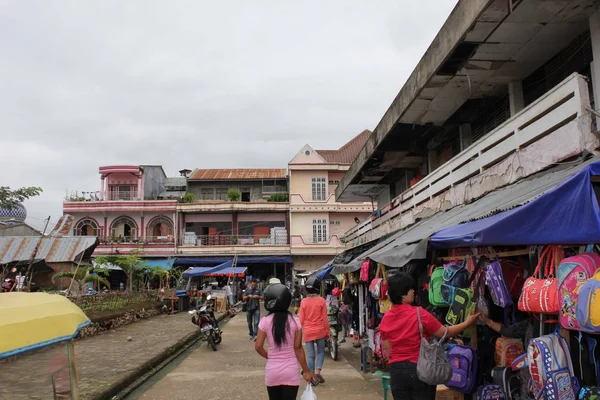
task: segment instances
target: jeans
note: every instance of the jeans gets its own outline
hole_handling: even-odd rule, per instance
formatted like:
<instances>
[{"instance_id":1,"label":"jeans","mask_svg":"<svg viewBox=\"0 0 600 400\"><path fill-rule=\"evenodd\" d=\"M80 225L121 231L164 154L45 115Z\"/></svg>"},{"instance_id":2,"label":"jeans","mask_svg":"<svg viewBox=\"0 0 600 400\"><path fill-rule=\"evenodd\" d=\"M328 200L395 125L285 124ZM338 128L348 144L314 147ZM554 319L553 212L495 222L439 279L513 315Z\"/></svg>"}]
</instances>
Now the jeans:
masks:
<instances>
[{"instance_id":1,"label":"jeans","mask_svg":"<svg viewBox=\"0 0 600 400\"><path fill-rule=\"evenodd\" d=\"M260 309L256 309L254 310L249 310L246 312L249 331L249 335L253 337L256 337L258 333L258 328L260 317Z\"/></svg>"},{"instance_id":2,"label":"jeans","mask_svg":"<svg viewBox=\"0 0 600 400\"><path fill-rule=\"evenodd\" d=\"M307 361L309 368L312 373L315 373L315 344L317 348L317 369L321 370L323 366L325 355L324 349L325 345L325 338L321 338L313 341L306 342L307 356L308 360Z\"/></svg>"},{"instance_id":3,"label":"jeans","mask_svg":"<svg viewBox=\"0 0 600 400\"><path fill-rule=\"evenodd\" d=\"M281 385L279 386L275 386L267 387L268 397L269 395L269 400L292 400L296 399L299 387L297 386L291 386Z\"/></svg>"},{"instance_id":4,"label":"jeans","mask_svg":"<svg viewBox=\"0 0 600 400\"><path fill-rule=\"evenodd\" d=\"M390 384L393 397L394 400L434 400L436 393L436 386L431 386L418 379L416 364L411 362L399 362L397 363L392 363L390 367Z\"/></svg>"}]
</instances>

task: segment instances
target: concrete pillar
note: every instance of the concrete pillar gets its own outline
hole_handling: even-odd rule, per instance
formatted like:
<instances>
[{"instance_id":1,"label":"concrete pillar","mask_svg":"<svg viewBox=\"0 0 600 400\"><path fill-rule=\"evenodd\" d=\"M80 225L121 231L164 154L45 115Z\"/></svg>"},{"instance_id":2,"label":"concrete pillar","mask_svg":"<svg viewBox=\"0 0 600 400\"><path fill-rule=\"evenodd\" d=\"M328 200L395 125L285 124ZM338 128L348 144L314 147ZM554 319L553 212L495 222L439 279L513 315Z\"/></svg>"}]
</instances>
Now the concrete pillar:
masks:
<instances>
[{"instance_id":1,"label":"concrete pillar","mask_svg":"<svg viewBox=\"0 0 600 400\"><path fill-rule=\"evenodd\" d=\"M437 152L436 150L429 150L428 155L428 173L432 173L438 167Z\"/></svg>"},{"instance_id":2,"label":"concrete pillar","mask_svg":"<svg viewBox=\"0 0 600 400\"><path fill-rule=\"evenodd\" d=\"M519 112L524 108L524 100L522 82L520 81L516 81L508 84L510 109L511 117L515 115Z\"/></svg>"},{"instance_id":3,"label":"concrete pillar","mask_svg":"<svg viewBox=\"0 0 600 400\"><path fill-rule=\"evenodd\" d=\"M239 234L238 223L238 216L237 212L233 212L232 217L232 234L233 236L237 236Z\"/></svg>"},{"instance_id":4,"label":"concrete pillar","mask_svg":"<svg viewBox=\"0 0 600 400\"><path fill-rule=\"evenodd\" d=\"M105 176L102 176L101 179L100 197L100 200L105 200Z\"/></svg>"},{"instance_id":5,"label":"concrete pillar","mask_svg":"<svg viewBox=\"0 0 600 400\"><path fill-rule=\"evenodd\" d=\"M108 238L109 234L108 219L105 215L104 220L104 239Z\"/></svg>"},{"instance_id":6,"label":"concrete pillar","mask_svg":"<svg viewBox=\"0 0 600 400\"><path fill-rule=\"evenodd\" d=\"M462 151L469 147L472 143L472 138L471 125L469 124L462 124L459 126L459 130L460 150Z\"/></svg>"},{"instance_id":7,"label":"concrete pillar","mask_svg":"<svg viewBox=\"0 0 600 400\"><path fill-rule=\"evenodd\" d=\"M142 175L138 176L138 185L137 183L138 198L139 200L143 200L143 189L142 184L143 180L142 179ZM133 194L130 195L132 195L131 197L133 200Z\"/></svg>"},{"instance_id":8,"label":"concrete pillar","mask_svg":"<svg viewBox=\"0 0 600 400\"><path fill-rule=\"evenodd\" d=\"M594 61L591 64L591 71L594 95L595 103L595 107L598 111L600 103L600 9L597 10L590 16L589 21L593 58ZM600 118L596 117L596 122L597 126L600 126Z\"/></svg>"},{"instance_id":9,"label":"concrete pillar","mask_svg":"<svg viewBox=\"0 0 600 400\"><path fill-rule=\"evenodd\" d=\"M140 231L138 234L138 238L143 239L147 238L146 237L146 231L144 222L145 218L143 215L141 216Z\"/></svg>"}]
</instances>

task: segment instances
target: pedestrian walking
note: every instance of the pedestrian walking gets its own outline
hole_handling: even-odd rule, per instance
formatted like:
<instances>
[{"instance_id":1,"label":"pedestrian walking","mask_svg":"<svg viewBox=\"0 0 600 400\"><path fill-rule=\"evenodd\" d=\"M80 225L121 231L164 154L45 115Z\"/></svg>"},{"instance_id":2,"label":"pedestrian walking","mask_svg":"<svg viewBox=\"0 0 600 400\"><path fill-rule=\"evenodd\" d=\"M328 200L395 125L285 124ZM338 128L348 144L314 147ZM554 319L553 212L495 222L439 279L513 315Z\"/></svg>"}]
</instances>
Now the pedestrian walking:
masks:
<instances>
[{"instance_id":1,"label":"pedestrian walking","mask_svg":"<svg viewBox=\"0 0 600 400\"><path fill-rule=\"evenodd\" d=\"M246 289L244 297L244 301L246 302L246 310L249 333L250 340L256 340L258 328L260 317L260 302L263 298L263 294L261 290L257 288L257 284L256 280L252 280L250 286Z\"/></svg>"},{"instance_id":2,"label":"pedestrian walking","mask_svg":"<svg viewBox=\"0 0 600 400\"><path fill-rule=\"evenodd\" d=\"M435 400L436 387L419 380L417 374L417 364L419 356L421 340L419 325L422 325L424 336L428 341L431 335L440 338L445 336L449 338L458 335L477 321L479 314L469 316L465 322L454 326L445 327L432 315L424 309L419 307L420 322L417 313L417 307L413 306L415 290L415 282L409 274L399 273L388 278L388 296L393 305L391 309L385 313L379 328L382 336L385 352L389 354L391 390L394 400Z\"/></svg>"},{"instance_id":3,"label":"pedestrian walking","mask_svg":"<svg viewBox=\"0 0 600 400\"><path fill-rule=\"evenodd\" d=\"M309 383L315 378L309 370L302 345L302 327L299 319L293 316L288 310L290 306L292 297L288 288L282 284L272 284L265 291L265 309L270 313L260 321L255 349L263 358L267 359L265 375L265 379L269 400L291 400L296 399L301 380L299 372L299 364L303 371L302 377ZM265 339L268 339L268 351L264 349Z\"/></svg>"},{"instance_id":4,"label":"pedestrian walking","mask_svg":"<svg viewBox=\"0 0 600 400\"><path fill-rule=\"evenodd\" d=\"M330 336L330 332L325 299L319 296L321 288L321 282L317 277L313 276L308 279L305 286L308 296L302 300L299 313L299 319L303 327L303 333L307 351L308 363L310 370L321 384L326 381L321 374L324 362L325 354L325 339Z\"/></svg>"}]
</instances>

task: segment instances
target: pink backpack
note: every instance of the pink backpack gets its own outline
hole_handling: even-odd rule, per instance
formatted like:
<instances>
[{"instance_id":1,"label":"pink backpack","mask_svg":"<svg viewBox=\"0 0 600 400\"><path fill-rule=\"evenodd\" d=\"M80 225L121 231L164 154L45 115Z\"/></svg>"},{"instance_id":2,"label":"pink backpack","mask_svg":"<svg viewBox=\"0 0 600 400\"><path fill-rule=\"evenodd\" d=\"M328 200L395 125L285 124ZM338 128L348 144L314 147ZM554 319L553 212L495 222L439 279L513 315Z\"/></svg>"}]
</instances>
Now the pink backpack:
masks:
<instances>
[{"instance_id":1,"label":"pink backpack","mask_svg":"<svg viewBox=\"0 0 600 400\"><path fill-rule=\"evenodd\" d=\"M365 260L362 265L361 267L360 274L360 280L363 282L368 282L369 280L369 272L370 260Z\"/></svg>"},{"instance_id":2,"label":"pink backpack","mask_svg":"<svg viewBox=\"0 0 600 400\"><path fill-rule=\"evenodd\" d=\"M579 288L589 279L593 276L595 272L600 266L600 256L592 252L587 252L565 259L559 264L558 271L559 313L560 324L563 328L571 330L582 330L576 316L576 312L579 295Z\"/></svg>"}]
</instances>

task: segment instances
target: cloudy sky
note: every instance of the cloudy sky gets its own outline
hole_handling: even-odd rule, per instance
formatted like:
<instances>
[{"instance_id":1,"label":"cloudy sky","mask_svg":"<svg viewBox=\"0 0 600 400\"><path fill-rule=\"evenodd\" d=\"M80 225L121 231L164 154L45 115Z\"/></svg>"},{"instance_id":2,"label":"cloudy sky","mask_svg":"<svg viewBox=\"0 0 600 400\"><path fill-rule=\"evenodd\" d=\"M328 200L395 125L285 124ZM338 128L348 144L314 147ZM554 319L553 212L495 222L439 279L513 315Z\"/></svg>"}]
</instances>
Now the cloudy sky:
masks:
<instances>
[{"instance_id":1,"label":"cloudy sky","mask_svg":"<svg viewBox=\"0 0 600 400\"><path fill-rule=\"evenodd\" d=\"M67 191L94 191L100 189L98 166L116 164L161 164L172 177L182 168L284 167L306 142L318 149L335 149L366 128L373 130L452 9L457 0L297 1L124 1L0 0L0 186L43 186L43 196L26 202L30 223L39 227L48 215L54 223L62 213L62 201Z\"/></svg>"}]
</instances>

